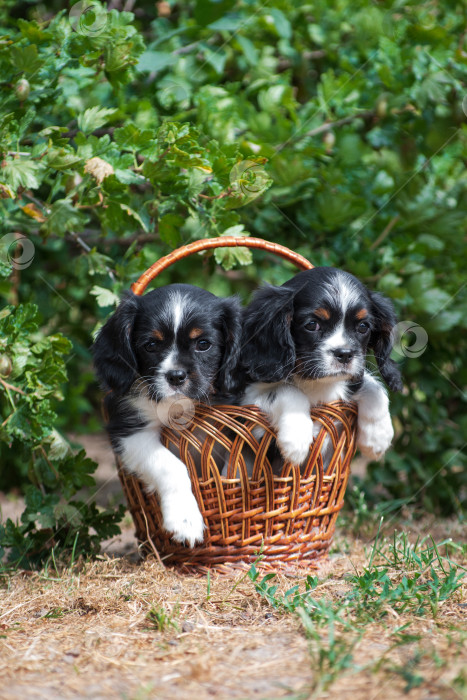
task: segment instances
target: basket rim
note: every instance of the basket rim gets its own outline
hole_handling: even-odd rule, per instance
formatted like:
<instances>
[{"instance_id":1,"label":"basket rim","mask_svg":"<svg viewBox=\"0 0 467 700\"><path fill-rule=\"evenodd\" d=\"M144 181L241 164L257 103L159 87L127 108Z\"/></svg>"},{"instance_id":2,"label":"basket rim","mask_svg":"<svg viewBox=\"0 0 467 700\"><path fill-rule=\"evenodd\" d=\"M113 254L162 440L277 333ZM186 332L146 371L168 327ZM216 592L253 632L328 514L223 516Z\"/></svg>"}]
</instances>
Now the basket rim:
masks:
<instances>
[{"instance_id":1,"label":"basket rim","mask_svg":"<svg viewBox=\"0 0 467 700\"><path fill-rule=\"evenodd\" d=\"M200 239L172 251L167 255L159 259L144 272L140 276L136 282L131 285L132 292L138 296L143 293L151 281L157 277L160 273L173 264L184 258L202 251L222 247L244 247L265 250L294 264L301 270L307 270L315 267L306 258L283 245L255 237L239 236L219 236L221 237Z\"/></svg>"}]
</instances>

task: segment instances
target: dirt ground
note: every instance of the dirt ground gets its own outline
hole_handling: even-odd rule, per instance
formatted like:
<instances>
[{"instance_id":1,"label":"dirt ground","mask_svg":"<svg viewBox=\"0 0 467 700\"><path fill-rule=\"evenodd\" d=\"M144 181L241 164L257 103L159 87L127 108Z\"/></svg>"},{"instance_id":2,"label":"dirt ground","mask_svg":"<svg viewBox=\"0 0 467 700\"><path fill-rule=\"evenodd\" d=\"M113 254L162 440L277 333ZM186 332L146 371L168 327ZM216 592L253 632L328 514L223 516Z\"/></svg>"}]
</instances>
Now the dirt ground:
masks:
<instances>
[{"instance_id":1,"label":"dirt ground","mask_svg":"<svg viewBox=\"0 0 467 700\"><path fill-rule=\"evenodd\" d=\"M137 700L193 700L218 699L303 700L314 697L365 700L408 698L412 700L456 700L467 696L467 623L467 582L449 600L441 602L436 616L399 616L392 608L366 626L352 648L352 661L330 652L328 635L321 646L307 638L298 615L279 612L258 595L251 580L243 575L201 577L187 576L165 569L154 559L140 560L128 519L122 535L105 544L101 557L92 562L80 562L70 571L19 572L0 584L0 700L58 700L74 698ZM372 538L364 539L340 527L328 560L314 574L320 578L315 597L338 602L349 588L345 577L367 566ZM121 493L105 438L96 436L86 443L89 456L99 460L98 500L106 505L120 501ZM430 532L437 542L449 536L456 542L466 542L465 526L456 521L440 522L429 520L396 524L414 539ZM303 588L303 574L278 575L279 592L298 584ZM4 518L21 511L21 502L2 504ZM394 644L395 637L404 633L403 643ZM467 567L465 552L460 563ZM342 632L336 621L335 634Z\"/></svg>"}]
</instances>

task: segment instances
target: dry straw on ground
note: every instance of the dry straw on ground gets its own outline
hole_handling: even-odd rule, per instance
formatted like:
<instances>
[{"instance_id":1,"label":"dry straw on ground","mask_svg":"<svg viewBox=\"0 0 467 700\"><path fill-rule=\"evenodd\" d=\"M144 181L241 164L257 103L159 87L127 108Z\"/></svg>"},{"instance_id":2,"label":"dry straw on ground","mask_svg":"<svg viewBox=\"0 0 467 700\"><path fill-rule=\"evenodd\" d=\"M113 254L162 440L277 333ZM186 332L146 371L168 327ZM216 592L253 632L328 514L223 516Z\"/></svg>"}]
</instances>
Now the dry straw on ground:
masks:
<instances>
[{"instance_id":1,"label":"dry straw on ground","mask_svg":"<svg viewBox=\"0 0 467 700\"><path fill-rule=\"evenodd\" d=\"M437 617L399 615L390 608L382 618L367 625L353 649L352 665L338 673L328 692L319 692L320 682L333 665L305 635L297 615L277 612L259 596L249 578L203 577L183 576L163 568L154 560L139 562L105 556L96 561L77 565L73 571L20 573L4 581L0 602L0 699L12 699L121 698L125 700L231 698L254 699L328 697L390 700L403 697L410 678L413 686L408 695L409 699L456 700L462 697L462 670L467 665L466 640L467 589L465 585L440 607ZM313 597L338 602L350 587L345 576L363 568L368 561L368 546L341 531L330 559L317 571L320 581ZM449 535L459 542L462 535L460 525L440 526L433 522L418 527L424 533L431 529L436 539ZM407 623L404 633L422 638L394 648L394 631ZM277 581L283 591L302 581L281 574ZM337 622L336 636L342 632Z\"/></svg>"}]
</instances>

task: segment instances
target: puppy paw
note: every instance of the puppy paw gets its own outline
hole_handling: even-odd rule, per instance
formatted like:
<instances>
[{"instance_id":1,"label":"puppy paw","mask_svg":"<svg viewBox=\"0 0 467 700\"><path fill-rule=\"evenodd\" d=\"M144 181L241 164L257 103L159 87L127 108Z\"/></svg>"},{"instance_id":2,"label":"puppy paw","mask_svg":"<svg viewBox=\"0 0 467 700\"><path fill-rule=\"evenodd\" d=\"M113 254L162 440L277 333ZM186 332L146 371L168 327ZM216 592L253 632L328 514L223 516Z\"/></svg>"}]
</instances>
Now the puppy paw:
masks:
<instances>
[{"instance_id":1,"label":"puppy paw","mask_svg":"<svg viewBox=\"0 0 467 700\"><path fill-rule=\"evenodd\" d=\"M181 543L185 542L192 548L195 544L203 542L205 525L196 500L191 492L190 493L179 497L167 503L163 509L163 522L165 530L172 533L172 539Z\"/></svg>"},{"instance_id":2,"label":"puppy paw","mask_svg":"<svg viewBox=\"0 0 467 700\"><path fill-rule=\"evenodd\" d=\"M390 416L387 414L379 420L373 421L365 419L359 420L357 436L357 446L362 454L366 457L372 460L377 460L381 458L390 446L393 438L394 432Z\"/></svg>"},{"instance_id":3,"label":"puppy paw","mask_svg":"<svg viewBox=\"0 0 467 700\"><path fill-rule=\"evenodd\" d=\"M295 465L301 465L308 457L310 446L313 441L313 424L311 420L308 416L300 416L294 415L287 419L282 421L278 429L277 442L280 451L284 459Z\"/></svg>"}]
</instances>

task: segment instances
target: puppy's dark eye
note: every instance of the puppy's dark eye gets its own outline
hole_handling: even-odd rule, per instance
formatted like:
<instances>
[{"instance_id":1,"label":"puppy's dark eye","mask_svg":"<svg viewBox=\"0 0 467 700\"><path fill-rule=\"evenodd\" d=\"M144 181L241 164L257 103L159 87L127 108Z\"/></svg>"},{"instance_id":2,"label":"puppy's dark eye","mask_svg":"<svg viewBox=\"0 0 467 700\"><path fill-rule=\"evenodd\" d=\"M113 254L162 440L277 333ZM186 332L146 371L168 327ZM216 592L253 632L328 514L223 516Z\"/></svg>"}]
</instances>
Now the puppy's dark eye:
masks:
<instances>
[{"instance_id":1,"label":"puppy's dark eye","mask_svg":"<svg viewBox=\"0 0 467 700\"><path fill-rule=\"evenodd\" d=\"M148 342L143 346L146 351L149 352L154 352L157 346L157 342L154 340L152 340Z\"/></svg>"},{"instance_id":2,"label":"puppy's dark eye","mask_svg":"<svg viewBox=\"0 0 467 700\"><path fill-rule=\"evenodd\" d=\"M201 339L196 342L195 349L202 352L206 351L210 349L212 345L209 341L204 339Z\"/></svg>"},{"instance_id":3,"label":"puppy's dark eye","mask_svg":"<svg viewBox=\"0 0 467 700\"><path fill-rule=\"evenodd\" d=\"M320 330L320 326L318 322L314 320L311 321L310 321L305 325L305 329L311 331L316 331Z\"/></svg>"},{"instance_id":4,"label":"puppy's dark eye","mask_svg":"<svg viewBox=\"0 0 467 700\"><path fill-rule=\"evenodd\" d=\"M357 327L357 331L362 334L366 334L370 328L370 326L367 322L363 322L363 321L359 323Z\"/></svg>"}]
</instances>

